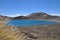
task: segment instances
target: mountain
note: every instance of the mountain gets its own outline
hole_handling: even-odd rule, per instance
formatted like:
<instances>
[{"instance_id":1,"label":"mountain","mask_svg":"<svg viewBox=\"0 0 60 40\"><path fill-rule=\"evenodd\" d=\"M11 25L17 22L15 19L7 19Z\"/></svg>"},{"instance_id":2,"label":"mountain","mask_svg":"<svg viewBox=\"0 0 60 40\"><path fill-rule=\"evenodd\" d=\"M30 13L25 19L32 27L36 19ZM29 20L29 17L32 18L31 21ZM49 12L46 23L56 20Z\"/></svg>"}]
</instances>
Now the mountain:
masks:
<instances>
[{"instance_id":1,"label":"mountain","mask_svg":"<svg viewBox=\"0 0 60 40\"><path fill-rule=\"evenodd\" d=\"M14 19L29 19L29 17L25 16L19 16L17 17L12 18Z\"/></svg>"},{"instance_id":2,"label":"mountain","mask_svg":"<svg viewBox=\"0 0 60 40\"><path fill-rule=\"evenodd\" d=\"M0 15L0 20L9 20L13 18L5 16Z\"/></svg>"},{"instance_id":3,"label":"mountain","mask_svg":"<svg viewBox=\"0 0 60 40\"><path fill-rule=\"evenodd\" d=\"M13 17L9 17L0 15L0 20L5 20L16 19L56 19L60 20L60 17L58 16L53 16L43 12L36 12L38 13L33 13L26 16L21 16Z\"/></svg>"},{"instance_id":4,"label":"mountain","mask_svg":"<svg viewBox=\"0 0 60 40\"><path fill-rule=\"evenodd\" d=\"M60 17L58 16L53 16L43 12L36 12L38 13L33 13L29 15L25 16L19 16L13 18L15 19L59 19Z\"/></svg>"}]
</instances>

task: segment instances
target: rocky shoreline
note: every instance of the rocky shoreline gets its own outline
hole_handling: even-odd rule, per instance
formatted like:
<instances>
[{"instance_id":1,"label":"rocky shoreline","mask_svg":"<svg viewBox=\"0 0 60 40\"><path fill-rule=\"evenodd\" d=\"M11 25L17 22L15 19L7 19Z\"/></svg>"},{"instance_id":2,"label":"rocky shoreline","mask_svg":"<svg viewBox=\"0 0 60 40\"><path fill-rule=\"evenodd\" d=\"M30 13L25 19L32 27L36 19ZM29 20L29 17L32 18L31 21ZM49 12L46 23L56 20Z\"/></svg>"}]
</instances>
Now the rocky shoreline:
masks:
<instances>
[{"instance_id":1,"label":"rocky shoreline","mask_svg":"<svg viewBox=\"0 0 60 40\"><path fill-rule=\"evenodd\" d=\"M60 40L60 31L59 30L60 30L60 24L54 24L54 25L42 25L42 26L14 27L14 26L4 26L4 24L5 22L2 22L2 21L0 23L2 22L2 24L0 24L0 40ZM1 30L1 29L3 29ZM4 27L3 26L4 26Z\"/></svg>"}]
</instances>

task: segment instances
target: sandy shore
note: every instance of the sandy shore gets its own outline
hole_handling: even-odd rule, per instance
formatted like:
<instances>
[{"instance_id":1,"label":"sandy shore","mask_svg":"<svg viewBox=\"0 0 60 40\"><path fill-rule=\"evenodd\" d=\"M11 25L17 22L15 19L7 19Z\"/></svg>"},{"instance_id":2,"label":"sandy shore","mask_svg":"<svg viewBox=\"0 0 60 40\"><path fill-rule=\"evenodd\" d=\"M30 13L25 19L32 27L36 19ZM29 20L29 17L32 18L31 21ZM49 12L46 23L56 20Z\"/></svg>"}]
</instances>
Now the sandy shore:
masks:
<instances>
[{"instance_id":1,"label":"sandy shore","mask_svg":"<svg viewBox=\"0 0 60 40\"><path fill-rule=\"evenodd\" d=\"M49 20L45 20L48 21L56 22L60 23L60 20L54 19L47 19Z\"/></svg>"},{"instance_id":2,"label":"sandy shore","mask_svg":"<svg viewBox=\"0 0 60 40\"><path fill-rule=\"evenodd\" d=\"M42 20L49 21L56 22L60 23L60 20L56 19L31 19L34 20Z\"/></svg>"},{"instance_id":3,"label":"sandy shore","mask_svg":"<svg viewBox=\"0 0 60 40\"><path fill-rule=\"evenodd\" d=\"M58 19L27 19L30 20L42 20L49 21L56 22L60 23L60 20Z\"/></svg>"}]
</instances>

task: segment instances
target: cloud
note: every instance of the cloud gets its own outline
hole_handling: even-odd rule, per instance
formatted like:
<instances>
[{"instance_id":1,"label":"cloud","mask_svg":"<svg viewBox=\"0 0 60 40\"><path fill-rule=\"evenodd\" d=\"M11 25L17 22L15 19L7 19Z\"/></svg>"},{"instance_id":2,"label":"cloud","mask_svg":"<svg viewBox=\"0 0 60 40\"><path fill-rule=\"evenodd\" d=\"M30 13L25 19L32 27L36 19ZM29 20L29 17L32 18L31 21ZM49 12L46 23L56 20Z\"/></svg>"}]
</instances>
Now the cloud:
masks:
<instances>
[{"instance_id":1,"label":"cloud","mask_svg":"<svg viewBox=\"0 0 60 40\"><path fill-rule=\"evenodd\" d=\"M8 15L5 15L11 17L21 16L23 14L12 14Z\"/></svg>"},{"instance_id":2,"label":"cloud","mask_svg":"<svg viewBox=\"0 0 60 40\"><path fill-rule=\"evenodd\" d=\"M49 15L56 16L60 16L60 14L51 14Z\"/></svg>"},{"instance_id":3,"label":"cloud","mask_svg":"<svg viewBox=\"0 0 60 40\"><path fill-rule=\"evenodd\" d=\"M22 16L26 16L26 14L22 14L20 13L12 14L14 13L10 14L0 13L0 15L11 17Z\"/></svg>"}]
</instances>

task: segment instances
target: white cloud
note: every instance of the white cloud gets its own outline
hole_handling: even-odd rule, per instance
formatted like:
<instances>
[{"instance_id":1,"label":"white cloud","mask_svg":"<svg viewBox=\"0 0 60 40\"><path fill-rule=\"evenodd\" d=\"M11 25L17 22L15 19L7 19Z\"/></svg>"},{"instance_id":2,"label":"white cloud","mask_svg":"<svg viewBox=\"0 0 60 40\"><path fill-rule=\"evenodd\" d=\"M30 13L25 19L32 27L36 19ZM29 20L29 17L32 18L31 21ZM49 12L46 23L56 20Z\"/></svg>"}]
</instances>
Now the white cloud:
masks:
<instances>
[{"instance_id":1,"label":"white cloud","mask_svg":"<svg viewBox=\"0 0 60 40\"><path fill-rule=\"evenodd\" d=\"M56 16L60 16L60 14L51 14L49 15Z\"/></svg>"},{"instance_id":2,"label":"white cloud","mask_svg":"<svg viewBox=\"0 0 60 40\"><path fill-rule=\"evenodd\" d=\"M5 15L7 16L14 17L23 15L21 14L11 14L9 15Z\"/></svg>"},{"instance_id":3,"label":"white cloud","mask_svg":"<svg viewBox=\"0 0 60 40\"><path fill-rule=\"evenodd\" d=\"M15 14L11 13L13 14L8 14L0 13L0 15L12 17L21 16L26 16L26 14L23 14L19 13Z\"/></svg>"}]
</instances>

